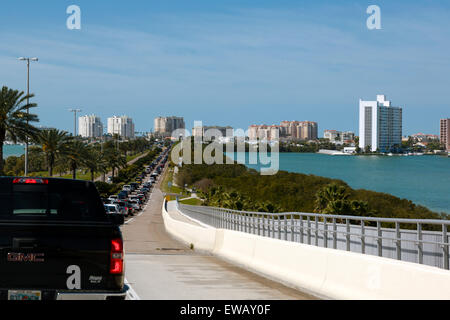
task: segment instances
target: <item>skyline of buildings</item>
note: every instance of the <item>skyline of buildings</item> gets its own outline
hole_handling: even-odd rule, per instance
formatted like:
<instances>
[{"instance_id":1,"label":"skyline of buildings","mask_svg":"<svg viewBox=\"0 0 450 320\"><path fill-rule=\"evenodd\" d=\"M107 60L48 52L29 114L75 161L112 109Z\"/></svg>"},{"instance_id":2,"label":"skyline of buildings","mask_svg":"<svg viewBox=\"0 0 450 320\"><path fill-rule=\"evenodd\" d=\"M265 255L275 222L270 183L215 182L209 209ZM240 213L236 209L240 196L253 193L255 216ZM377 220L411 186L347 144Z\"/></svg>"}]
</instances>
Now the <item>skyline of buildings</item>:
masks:
<instances>
[{"instance_id":1,"label":"skyline of buildings","mask_svg":"<svg viewBox=\"0 0 450 320\"><path fill-rule=\"evenodd\" d=\"M386 95L377 95L377 101L364 101L360 98L359 107L359 147L364 150L368 146L373 153L378 150L382 152L389 152L396 147L401 147L402 135L402 108L392 106L390 101L386 100Z\"/></svg>"},{"instance_id":2,"label":"skyline of buildings","mask_svg":"<svg viewBox=\"0 0 450 320\"><path fill-rule=\"evenodd\" d=\"M385 95L377 95L376 101L365 101L360 98L359 107L360 111L359 146L362 150L369 146L371 151L377 151L385 152L392 151L393 146L401 146L402 141L407 141L406 137L402 137L402 108L392 106L391 101L387 100ZM278 125L249 125L247 135L249 140L283 141L298 140L318 140L318 123L311 121L283 121ZM78 117L78 135L84 138L98 138L104 134L104 127L100 117L93 114ZM117 134L125 138L135 138L134 124L131 118L127 116L115 116L107 119L107 134ZM184 117L171 116L169 117L158 117L154 119L154 134L163 137L171 137L172 132L177 129L185 129ZM434 141L440 141L446 150L450 150L450 135L449 130L450 118L440 119L440 135L419 133L408 136L419 142L428 143ZM356 136L355 132L326 129L322 137L336 144L354 144ZM218 130L222 137L227 137L230 129L234 133L234 127L215 125L213 126L193 126L192 131L192 136L205 136L206 131L210 129ZM215 135L208 140L216 139Z\"/></svg>"}]
</instances>

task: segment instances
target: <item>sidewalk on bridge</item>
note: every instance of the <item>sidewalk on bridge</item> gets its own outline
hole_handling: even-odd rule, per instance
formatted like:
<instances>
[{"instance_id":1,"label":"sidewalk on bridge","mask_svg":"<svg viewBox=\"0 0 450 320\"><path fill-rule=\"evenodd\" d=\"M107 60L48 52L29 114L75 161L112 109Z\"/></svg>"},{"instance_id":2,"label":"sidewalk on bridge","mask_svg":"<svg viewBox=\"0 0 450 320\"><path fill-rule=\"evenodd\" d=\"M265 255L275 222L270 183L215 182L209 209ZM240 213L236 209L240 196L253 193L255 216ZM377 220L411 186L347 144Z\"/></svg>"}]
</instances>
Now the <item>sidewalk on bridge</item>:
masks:
<instances>
[{"instance_id":1,"label":"sidewalk on bridge","mask_svg":"<svg viewBox=\"0 0 450 320\"><path fill-rule=\"evenodd\" d=\"M176 201L171 201L167 202L167 211L170 217L181 222L188 223L195 226L203 228L205 227L203 226L191 219L183 215L177 210L176 205Z\"/></svg>"}]
</instances>

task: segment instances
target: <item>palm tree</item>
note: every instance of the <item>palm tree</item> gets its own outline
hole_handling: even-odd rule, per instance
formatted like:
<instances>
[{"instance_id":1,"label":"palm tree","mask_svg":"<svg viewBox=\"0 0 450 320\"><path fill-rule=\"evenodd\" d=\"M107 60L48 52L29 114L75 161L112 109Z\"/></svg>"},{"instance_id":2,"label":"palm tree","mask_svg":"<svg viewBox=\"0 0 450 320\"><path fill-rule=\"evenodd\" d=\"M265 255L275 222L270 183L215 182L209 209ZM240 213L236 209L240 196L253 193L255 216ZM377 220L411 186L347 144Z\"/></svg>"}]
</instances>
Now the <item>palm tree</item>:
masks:
<instances>
[{"instance_id":1,"label":"palm tree","mask_svg":"<svg viewBox=\"0 0 450 320\"><path fill-rule=\"evenodd\" d=\"M72 172L73 179L77 179L76 178L77 169L83 166L85 163L88 153L87 146L82 141L78 140L72 140L68 145L67 151L65 155L68 161L70 169Z\"/></svg>"},{"instance_id":2,"label":"palm tree","mask_svg":"<svg viewBox=\"0 0 450 320\"><path fill-rule=\"evenodd\" d=\"M3 85L0 95L0 174L3 174L3 168L4 164L3 157L3 146L7 134L13 142L24 141L29 137L35 137L38 131L38 129L28 123L30 122L39 122L38 115L27 112L29 108L37 107L37 104L33 103L26 104L27 99L34 97L34 94L27 95L17 90L13 90Z\"/></svg>"},{"instance_id":3,"label":"palm tree","mask_svg":"<svg viewBox=\"0 0 450 320\"><path fill-rule=\"evenodd\" d=\"M114 179L115 170L120 168L126 166L127 162L125 157L115 150L111 149L109 149L105 151L105 161L107 162L108 166L112 168L112 176Z\"/></svg>"},{"instance_id":4,"label":"palm tree","mask_svg":"<svg viewBox=\"0 0 450 320\"><path fill-rule=\"evenodd\" d=\"M57 129L44 129L46 130L41 130L36 140L37 143L41 145L42 150L46 157L48 169L48 173L51 178L53 175L53 171L57 158L63 157L68 151L69 144L72 139L66 131L61 131Z\"/></svg>"},{"instance_id":5,"label":"palm tree","mask_svg":"<svg viewBox=\"0 0 450 320\"><path fill-rule=\"evenodd\" d=\"M316 196L315 205L315 211L320 213L339 214L346 210L346 205L349 195L347 192L346 188L335 183L333 183L326 186L317 192Z\"/></svg>"},{"instance_id":6,"label":"palm tree","mask_svg":"<svg viewBox=\"0 0 450 320\"><path fill-rule=\"evenodd\" d=\"M87 155L84 162L85 167L90 171L91 175L91 180L94 181L96 172L103 172L103 173L107 171L107 167L108 165L104 154L93 148L90 148L87 153Z\"/></svg>"}]
</instances>

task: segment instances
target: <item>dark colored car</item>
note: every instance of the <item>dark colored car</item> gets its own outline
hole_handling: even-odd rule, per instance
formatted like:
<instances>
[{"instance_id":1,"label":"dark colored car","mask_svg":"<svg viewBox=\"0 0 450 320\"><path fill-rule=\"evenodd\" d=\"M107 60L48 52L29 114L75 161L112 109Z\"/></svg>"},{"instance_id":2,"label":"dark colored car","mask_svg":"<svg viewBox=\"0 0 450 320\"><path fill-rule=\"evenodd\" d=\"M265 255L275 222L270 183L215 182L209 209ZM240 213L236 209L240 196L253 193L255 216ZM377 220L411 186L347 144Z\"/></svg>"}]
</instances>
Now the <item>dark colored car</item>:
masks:
<instances>
[{"instance_id":1,"label":"dark colored car","mask_svg":"<svg viewBox=\"0 0 450 320\"><path fill-rule=\"evenodd\" d=\"M125 299L128 287L124 283L123 240L119 226L124 223L123 216L115 214L107 215L95 185L91 182L61 179L23 178L0 177L0 233L0 299L6 300L107 299Z\"/></svg>"}]
</instances>

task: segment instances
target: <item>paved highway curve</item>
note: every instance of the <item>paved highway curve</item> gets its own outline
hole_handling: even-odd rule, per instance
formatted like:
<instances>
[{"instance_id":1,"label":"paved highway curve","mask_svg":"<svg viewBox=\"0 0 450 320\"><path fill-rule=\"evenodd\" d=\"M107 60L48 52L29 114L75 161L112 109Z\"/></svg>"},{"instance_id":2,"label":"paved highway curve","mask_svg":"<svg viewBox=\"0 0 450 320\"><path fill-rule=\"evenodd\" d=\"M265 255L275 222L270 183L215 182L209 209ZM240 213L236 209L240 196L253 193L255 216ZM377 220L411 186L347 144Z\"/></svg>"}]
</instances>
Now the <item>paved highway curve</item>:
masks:
<instances>
[{"instance_id":1,"label":"paved highway curve","mask_svg":"<svg viewBox=\"0 0 450 320\"><path fill-rule=\"evenodd\" d=\"M228 263L216 257L196 252L174 239L166 233L161 212L163 201L163 195L159 187L160 180L151 193L151 197L145 209L137 216L128 220L122 228L125 250L126 279L131 288L128 299L159 300L286 300L294 300L315 299L313 297L264 278Z\"/></svg>"}]
</instances>

